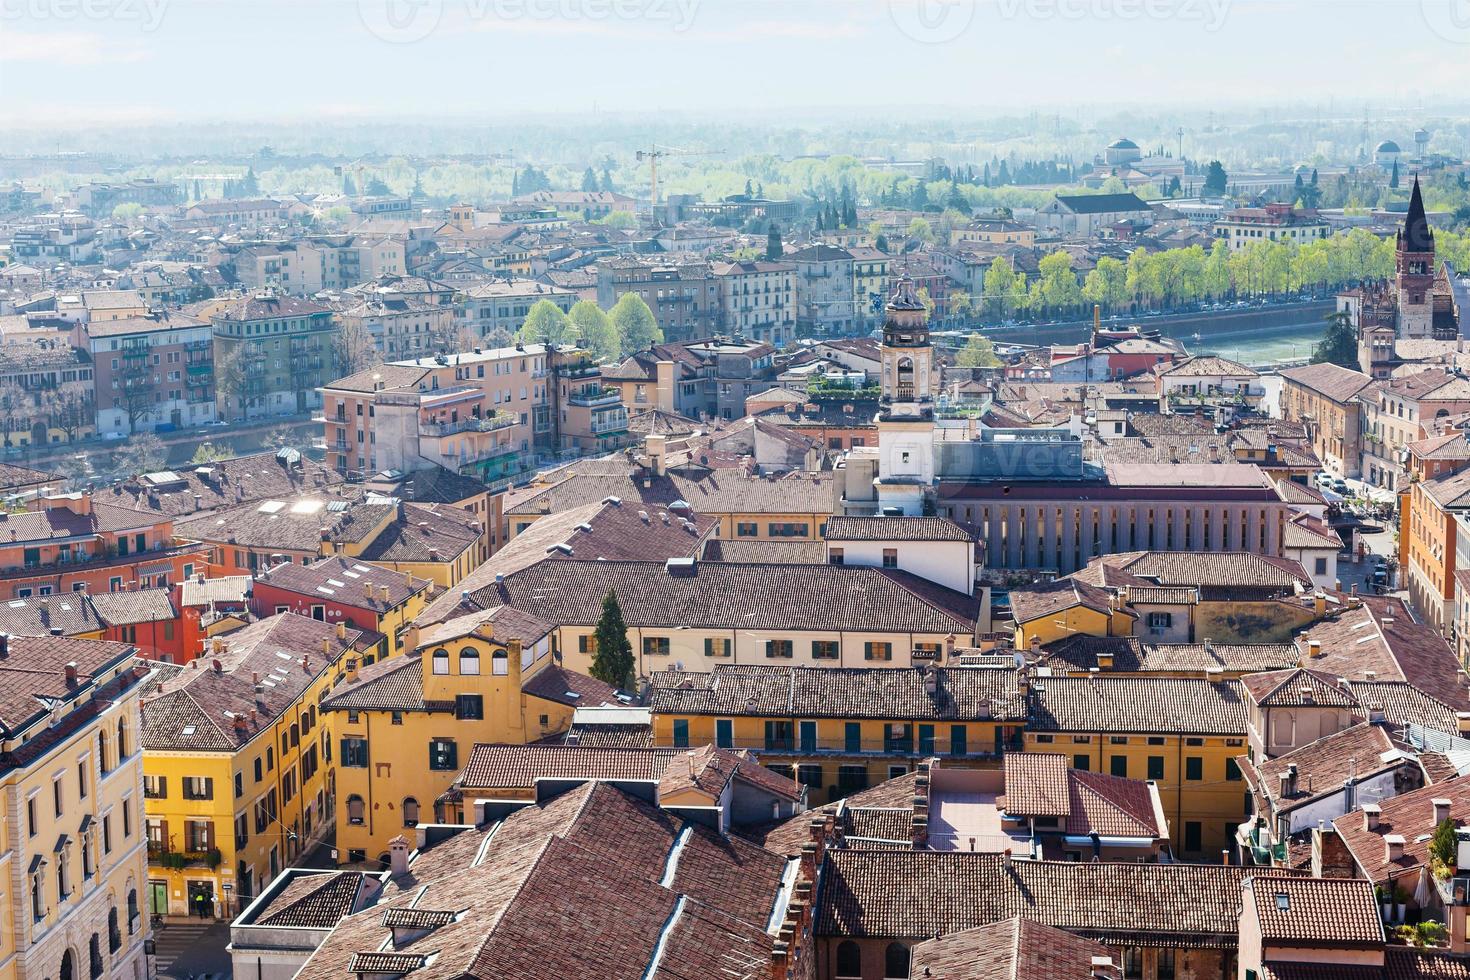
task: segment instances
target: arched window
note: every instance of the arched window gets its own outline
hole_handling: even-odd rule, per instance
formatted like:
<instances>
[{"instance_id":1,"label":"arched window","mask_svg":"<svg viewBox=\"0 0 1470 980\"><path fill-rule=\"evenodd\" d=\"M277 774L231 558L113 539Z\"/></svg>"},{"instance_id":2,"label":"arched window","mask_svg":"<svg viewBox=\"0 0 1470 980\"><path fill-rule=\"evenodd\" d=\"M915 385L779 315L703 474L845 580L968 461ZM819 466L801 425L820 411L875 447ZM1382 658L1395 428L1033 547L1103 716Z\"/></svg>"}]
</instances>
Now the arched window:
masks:
<instances>
[{"instance_id":1,"label":"arched window","mask_svg":"<svg viewBox=\"0 0 1470 980\"><path fill-rule=\"evenodd\" d=\"M432 673L436 675L449 675L449 652L445 648L440 648L433 651L432 656Z\"/></svg>"},{"instance_id":2,"label":"arched window","mask_svg":"<svg viewBox=\"0 0 1470 980\"><path fill-rule=\"evenodd\" d=\"M459 656L460 674L473 676L480 674L479 659L479 653L474 648L466 647L461 650Z\"/></svg>"},{"instance_id":3,"label":"arched window","mask_svg":"<svg viewBox=\"0 0 1470 980\"><path fill-rule=\"evenodd\" d=\"M836 976L842 980L849 980L849 978L860 978L862 973L861 962L861 952L857 943L850 940L845 940L838 945L836 957Z\"/></svg>"},{"instance_id":4,"label":"arched window","mask_svg":"<svg viewBox=\"0 0 1470 980\"><path fill-rule=\"evenodd\" d=\"M73 955L70 948L63 953L58 974L58 980L75 980L74 971Z\"/></svg>"},{"instance_id":5,"label":"arched window","mask_svg":"<svg viewBox=\"0 0 1470 980\"><path fill-rule=\"evenodd\" d=\"M112 768L110 764L108 752L108 737L106 729L99 729L98 736L98 753L99 763L101 770L104 774L110 772Z\"/></svg>"},{"instance_id":6,"label":"arched window","mask_svg":"<svg viewBox=\"0 0 1470 980\"><path fill-rule=\"evenodd\" d=\"M416 827L419 821L419 805L416 799L412 797L406 797L402 803L402 811L403 825L406 827Z\"/></svg>"},{"instance_id":7,"label":"arched window","mask_svg":"<svg viewBox=\"0 0 1470 980\"><path fill-rule=\"evenodd\" d=\"M138 901L136 889L130 889L127 898L127 910L129 926L129 935L134 934L137 930L139 918Z\"/></svg>"},{"instance_id":8,"label":"arched window","mask_svg":"<svg viewBox=\"0 0 1470 980\"><path fill-rule=\"evenodd\" d=\"M129 753L126 722L126 718L119 718L117 728L117 757L119 762L127 757Z\"/></svg>"},{"instance_id":9,"label":"arched window","mask_svg":"<svg viewBox=\"0 0 1470 980\"><path fill-rule=\"evenodd\" d=\"M492 656L492 674L499 676L504 676L508 674L508 653L504 650L496 650Z\"/></svg>"},{"instance_id":10,"label":"arched window","mask_svg":"<svg viewBox=\"0 0 1470 980\"><path fill-rule=\"evenodd\" d=\"M348 823L354 825L362 825L365 820L365 806L363 798L359 795L353 794L348 797L347 802Z\"/></svg>"},{"instance_id":11,"label":"arched window","mask_svg":"<svg viewBox=\"0 0 1470 980\"><path fill-rule=\"evenodd\" d=\"M96 980L102 975L104 968L101 950L100 938L97 933L92 933L89 942L89 971L91 980Z\"/></svg>"},{"instance_id":12,"label":"arched window","mask_svg":"<svg viewBox=\"0 0 1470 980\"><path fill-rule=\"evenodd\" d=\"M108 925L109 947L110 952L116 953L121 948L121 936L118 910L114 905L108 912Z\"/></svg>"},{"instance_id":13,"label":"arched window","mask_svg":"<svg viewBox=\"0 0 1470 980\"><path fill-rule=\"evenodd\" d=\"M885 959L884 974L885 980L898 980L909 977L909 970L910 956L909 949L900 943L895 942L888 945L885 951Z\"/></svg>"}]
</instances>

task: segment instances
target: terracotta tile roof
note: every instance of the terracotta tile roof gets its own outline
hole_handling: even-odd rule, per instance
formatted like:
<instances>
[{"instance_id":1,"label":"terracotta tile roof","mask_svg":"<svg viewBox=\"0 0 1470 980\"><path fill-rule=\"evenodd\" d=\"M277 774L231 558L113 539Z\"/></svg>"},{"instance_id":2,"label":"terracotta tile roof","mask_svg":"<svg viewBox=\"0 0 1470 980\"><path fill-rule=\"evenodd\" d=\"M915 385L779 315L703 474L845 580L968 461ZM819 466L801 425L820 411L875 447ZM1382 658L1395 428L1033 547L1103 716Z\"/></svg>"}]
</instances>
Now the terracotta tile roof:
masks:
<instances>
[{"instance_id":1,"label":"terracotta tile roof","mask_svg":"<svg viewBox=\"0 0 1470 980\"><path fill-rule=\"evenodd\" d=\"M1372 378L1360 372L1329 363L1323 363L1284 369L1279 372L1282 378L1318 393L1335 402L1345 403L1373 382Z\"/></svg>"},{"instance_id":2,"label":"terracotta tile roof","mask_svg":"<svg viewBox=\"0 0 1470 980\"><path fill-rule=\"evenodd\" d=\"M362 893L366 875L357 871L343 871L315 873L294 869L296 876L268 905L254 916L250 924L260 926L282 926L326 929L336 925L343 917L358 910L358 899Z\"/></svg>"},{"instance_id":3,"label":"terracotta tile roof","mask_svg":"<svg viewBox=\"0 0 1470 980\"><path fill-rule=\"evenodd\" d=\"M918 943L910 951L910 976L939 980L1017 980L1021 978L1098 978L1108 980L1122 976L1116 967L1100 974L1093 970L1094 958L1111 958L1111 952L1099 943L1020 917L1013 917L987 926L980 926Z\"/></svg>"},{"instance_id":4,"label":"terracotta tile roof","mask_svg":"<svg viewBox=\"0 0 1470 980\"><path fill-rule=\"evenodd\" d=\"M204 465L136 477L95 493L93 501L131 509L178 517L221 507L233 507L270 498L282 499L302 494L331 490L340 491L344 486L344 478L333 470L304 457L283 458L274 453L267 452L217 461Z\"/></svg>"},{"instance_id":5,"label":"terracotta tile roof","mask_svg":"<svg viewBox=\"0 0 1470 980\"><path fill-rule=\"evenodd\" d=\"M455 589L435 601L419 618L420 623L436 622L461 610L462 593L479 594L495 584L497 576L508 576L547 560L609 560L656 561L697 556L718 527L717 519L688 510L646 510L611 499L548 515L535 521L461 581Z\"/></svg>"},{"instance_id":6,"label":"terracotta tile roof","mask_svg":"<svg viewBox=\"0 0 1470 980\"><path fill-rule=\"evenodd\" d=\"M563 744L590 747L635 748L653 748L652 726L645 724L580 724L574 721L566 733L558 737L561 741L557 744Z\"/></svg>"},{"instance_id":7,"label":"terracotta tile roof","mask_svg":"<svg viewBox=\"0 0 1470 980\"><path fill-rule=\"evenodd\" d=\"M713 538L707 541L702 558L706 561L717 561L737 563L784 564L823 564L827 562L826 545L823 541L792 542L768 539L749 540Z\"/></svg>"},{"instance_id":8,"label":"terracotta tile roof","mask_svg":"<svg viewBox=\"0 0 1470 980\"><path fill-rule=\"evenodd\" d=\"M1219 668L1227 672L1244 674L1286 668L1296 662L1295 648L1289 643L1230 644L1213 642L1193 644L1144 644L1142 669L1146 671L1206 671L1212 668Z\"/></svg>"},{"instance_id":9,"label":"terracotta tile roof","mask_svg":"<svg viewBox=\"0 0 1470 980\"><path fill-rule=\"evenodd\" d=\"M320 703L322 711L343 710L396 710L405 711L424 710L422 678L422 660L415 652L379 661L359 669L356 680L348 680L331 691Z\"/></svg>"},{"instance_id":10,"label":"terracotta tile roof","mask_svg":"<svg viewBox=\"0 0 1470 980\"><path fill-rule=\"evenodd\" d=\"M233 751L273 725L274 718L291 706L321 673L331 667L358 639L361 632L348 627L340 639L334 626L292 613L286 613L254 622L221 638L227 649L217 656L207 653L164 682L162 692L148 696L142 703L142 741L145 749L165 750Z\"/></svg>"},{"instance_id":11,"label":"terracotta tile roof","mask_svg":"<svg viewBox=\"0 0 1470 980\"><path fill-rule=\"evenodd\" d=\"M88 596L83 593L64 593L50 596L0 600L0 631L15 636L47 636L57 629L64 636L101 632L106 626L98 616Z\"/></svg>"},{"instance_id":12,"label":"terracotta tile roof","mask_svg":"<svg viewBox=\"0 0 1470 980\"><path fill-rule=\"evenodd\" d=\"M918 775L917 770L855 793L840 801L816 807L788 820L741 829L740 833L770 850L787 855L797 855L800 851L801 845L811 840L810 823L813 818L863 810L892 810L905 809L910 812Z\"/></svg>"},{"instance_id":13,"label":"terracotta tile roof","mask_svg":"<svg viewBox=\"0 0 1470 980\"><path fill-rule=\"evenodd\" d=\"M1079 935L1115 944L1233 949L1237 943L1242 881L1257 870L1219 865L1013 861L1008 867L1002 855L984 853L855 849L830 851L813 931L820 936L845 936L920 940L1019 916Z\"/></svg>"},{"instance_id":14,"label":"terracotta tile roof","mask_svg":"<svg viewBox=\"0 0 1470 980\"><path fill-rule=\"evenodd\" d=\"M1065 817L1071 814L1071 801L1068 783L1069 760L1063 755L1055 753L1007 753L1004 759L1005 794L996 804L1008 813L1025 816Z\"/></svg>"},{"instance_id":15,"label":"terracotta tile roof","mask_svg":"<svg viewBox=\"0 0 1470 980\"><path fill-rule=\"evenodd\" d=\"M1355 811L1338 818L1332 823L1352 854L1362 874L1368 881L1377 883L1429 863L1428 846L1436 825L1432 801L1441 798L1450 800L1449 818L1459 826L1470 825L1470 777L1459 777L1379 800L1380 812L1377 827L1369 831L1364 813ZM1402 857L1389 861L1384 837L1399 834L1404 840Z\"/></svg>"},{"instance_id":16,"label":"terracotta tile roof","mask_svg":"<svg viewBox=\"0 0 1470 980\"><path fill-rule=\"evenodd\" d=\"M431 505L404 503L402 518L392 522L360 552L359 557L365 562L450 562L468 550L482 537L483 531L479 522L471 512L453 505Z\"/></svg>"},{"instance_id":17,"label":"terracotta tile roof","mask_svg":"<svg viewBox=\"0 0 1470 980\"><path fill-rule=\"evenodd\" d=\"M1258 705L1274 707L1308 705L1346 707L1354 708L1359 706L1358 699L1349 691L1344 689L1333 675L1301 668L1256 673L1242 678L1241 682L1251 699Z\"/></svg>"},{"instance_id":18,"label":"terracotta tile roof","mask_svg":"<svg viewBox=\"0 0 1470 980\"><path fill-rule=\"evenodd\" d=\"M283 562L259 573L257 580L287 591L294 592L317 602L327 600L345 605L363 608L381 614L398 607L411 598L433 589L433 583L427 579L413 578L403 573L361 561L334 555L317 560L305 566L291 562ZM384 588L388 589L386 601L381 595Z\"/></svg>"},{"instance_id":19,"label":"terracotta tile roof","mask_svg":"<svg viewBox=\"0 0 1470 980\"><path fill-rule=\"evenodd\" d=\"M1024 624L1049 616L1056 615L1067 609L1079 606L1106 614L1112 611L1111 597L1106 591L1076 578L1067 577L1055 580L1051 582L1017 588L1011 591L1012 612L1017 624Z\"/></svg>"},{"instance_id":20,"label":"terracotta tile roof","mask_svg":"<svg viewBox=\"0 0 1470 980\"><path fill-rule=\"evenodd\" d=\"M1067 833L1076 836L1086 836L1096 833L1103 837L1156 838L1167 836L1155 808L1155 797L1147 782L1082 770L1069 770L1068 779L1070 810L1065 824Z\"/></svg>"},{"instance_id":21,"label":"terracotta tile roof","mask_svg":"<svg viewBox=\"0 0 1470 980\"><path fill-rule=\"evenodd\" d=\"M1134 576L1153 580L1156 584L1170 586L1193 586L1200 590L1202 598L1231 597L1241 589L1290 594L1312 587L1311 579L1298 562L1246 552L1217 552L1156 551L1113 554L1092 559L1088 566L1098 563L1111 565Z\"/></svg>"},{"instance_id":22,"label":"terracotta tile roof","mask_svg":"<svg viewBox=\"0 0 1470 980\"><path fill-rule=\"evenodd\" d=\"M550 663L522 683L522 693L550 701L571 706L616 705L626 703L619 699L616 690L600 680Z\"/></svg>"},{"instance_id":23,"label":"terracotta tile roof","mask_svg":"<svg viewBox=\"0 0 1470 980\"><path fill-rule=\"evenodd\" d=\"M457 473L442 466L436 465L429 468L393 476L379 474L363 483L363 489L369 492L399 498L409 502L432 504L458 504L487 492L487 485L474 477Z\"/></svg>"},{"instance_id":24,"label":"terracotta tile roof","mask_svg":"<svg viewBox=\"0 0 1470 980\"><path fill-rule=\"evenodd\" d=\"M971 719L1019 720L1024 717L1024 699L1020 694L1015 670L984 667L927 668L935 677L935 693L927 692L923 668L836 668L753 665L719 665L707 672L660 671L652 675L650 703L655 715L674 714L825 718L876 718L900 720Z\"/></svg>"},{"instance_id":25,"label":"terracotta tile roof","mask_svg":"<svg viewBox=\"0 0 1470 980\"><path fill-rule=\"evenodd\" d=\"M45 635L41 636L10 636L5 655L0 658L0 732L7 736L24 728L30 721L46 712L41 699L63 701L73 698L97 676L126 661L135 651L130 644ZM72 663L76 664L77 684L68 684L65 669Z\"/></svg>"},{"instance_id":26,"label":"terracotta tile roof","mask_svg":"<svg viewBox=\"0 0 1470 980\"><path fill-rule=\"evenodd\" d=\"M938 541L973 542L976 536L954 521L938 517L834 517L827 522L826 540L830 542L849 541Z\"/></svg>"},{"instance_id":27,"label":"terracotta tile roof","mask_svg":"<svg viewBox=\"0 0 1470 980\"><path fill-rule=\"evenodd\" d=\"M439 644L448 643L473 634L496 638L500 640L520 639L524 647L532 646L551 633L556 626L520 610L507 606L495 606L458 615L422 630L418 644L420 650ZM427 622L421 615L419 623Z\"/></svg>"},{"instance_id":28,"label":"terracotta tile roof","mask_svg":"<svg viewBox=\"0 0 1470 980\"><path fill-rule=\"evenodd\" d=\"M1442 732L1456 734L1458 730L1455 709L1410 683L1399 681L1357 681L1349 684L1353 693L1364 707L1381 707L1387 720L1400 725L1416 724Z\"/></svg>"},{"instance_id":29,"label":"terracotta tile roof","mask_svg":"<svg viewBox=\"0 0 1470 980\"><path fill-rule=\"evenodd\" d=\"M175 619L177 614L171 599L171 589L160 588L125 592L97 593L88 596L99 620L107 626L117 626L168 621Z\"/></svg>"},{"instance_id":30,"label":"terracotta tile roof","mask_svg":"<svg viewBox=\"0 0 1470 980\"><path fill-rule=\"evenodd\" d=\"M1441 952L1399 947L1387 947L1385 953L1384 980L1470 980L1470 960L1464 957Z\"/></svg>"},{"instance_id":31,"label":"terracotta tile roof","mask_svg":"<svg viewBox=\"0 0 1470 980\"><path fill-rule=\"evenodd\" d=\"M185 581L181 586L181 605L185 607L197 607L213 603L240 604L250 597L254 579L248 575L211 578L199 577Z\"/></svg>"},{"instance_id":32,"label":"terracotta tile roof","mask_svg":"<svg viewBox=\"0 0 1470 980\"><path fill-rule=\"evenodd\" d=\"M1341 550L1343 542L1341 538L1324 523L1308 515L1303 514L1292 517L1286 521L1283 530L1283 547L1290 549L1306 548L1311 549L1328 549Z\"/></svg>"},{"instance_id":33,"label":"terracotta tile roof","mask_svg":"<svg viewBox=\"0 0 1470 980\"><path fill-rule=\"evenodd\" d=\"M1394 597L1362 597L1358 609L1345 609L1337 616L1311 625L1297 640L1302 662L1321 672L1352 680L1407 681L1456 710L1470 710L1470 698L1460 680L1458 660L1452 648L1434 628L1415 621L1405 601ZM1308 657L1308 640L1321 641L1321 657Z\"/></svg>"},{"instance_id":34,"label":"terracotta tile roof","mask_svg":"<svg viewBox=\"0 0 1470 980\"><path fill-rule=\"evenodd\" d=\"M302 980L342 976L354 967L354 958L388 948L426 960L409 974L416 980L450 980L454 978L610 976L645 975L664 980L722 975L769 976L773 938L765 931L789 864L785 859L738 838L723 837L706 827L686 824L605 784L589 783L543 804L516 811L499 824L462 833L419 854L404 878L391 882L378 906L344 919L301 969ZM456 920L393 947L383 913L404 907L462 910Z\"/></svg>"},{"instance_id":35,"label":"terracotta tile roof","mask_svg":"<svg viewBox=\"0 0 1470 980\"><path fill-rule=\"evenodd\" d=\"M1470 442L1465 431L1454 430L1409 443L1405 447L1411 455L1423 459L1463 460L1470 459Z\"/></svg>"},{"instance_id":36,"label":"terracotta tile roof","mask_svg":"<svg viewBox=\"0 0 1470 980\"><path fill-rule=\"evenodd\" d=\"M553 513L616 496L627 506L652 511L680 499L688 502L697 514L831 514L837 494L835 480L830 474L803 474L773 479L749 477L722 470L697 479L676 474L650 478L648 487L630 474L573 473L560 482L530 495L505 509L507 516Z\"/></svg>"},{"instance_id":37,"label":"terracotta tile roof","mask_svg":"<svg viewBox=\"0 0 1470 980\"><path fill-rule=\"evenodd\" d=\"M675 574L659 562L562 560L542 562L472 594L478 606L507 604L559 625L596 625L604 596L614 591L629 627L689 627L788 630L907 633L970 633L978 613L978 600L897 570L849 566L697 563L693 569Z\"/></svg>"},{"instance_id":38,"label":"terracotta tile roof","mask_svg":"<svg viewBox=\"0 0 1470 980\"><path fill-rule=\"evenodd\" d=\"M1243 885L1252 897L1256 919L1262 938L1267 944L1345 947L1380 947L1384 942L1383 926L1379 916L1372 883L1366 880L1275 876L1247 877Z\"/></svg>"},{"instance_id":39,"label":"terracotta tile roof","mask_svg":"<svg viewBox=\"0 0 1470 980\"><path fill-rule=\"evenodd\" d=\"M607 748L576 745L497 745L480 743L474 746L465 767L455 782L467 791L479 789L533 788L536 778L590 780L623 780L657 782L671 761L683 751L668 748L652 749Z\"/></svg>"},{"instance_id":40,"label":"terracotta tile roof","mask_svg":"<svg viewBox=\"0 0 1470 980\"><path fill-rule=\"evenodd\" d=\"M1269 759L1252 760L1244 756L1237 760L1245 780L1256 794L1268 803L1272 812L1279 813L1304 805L1317 798L1339 792L1350 777L1360 781L1373 775L1403 766L1408 758L1400 751L1406 748L1382 725L1361 723L1319 739L1288 753ZM1295 766L1295 791L1286 796L1282 795L1282 776ZM1382 758L1387 754L1393 754L1387 762Z\"/></svg>"},{"instance_id":41,"label":"terracotta tile roof","mask_svg":"<svg viewBox=\"0 0 1470 980\"><path fill-rule=\"evenodd\" d=\"M1065 732L1166 733L1205 735L1244 736L1246 728L1245 702L1239 681L1212 682L1204 679L1160 677L1101 677L1043 678L1033 683L1030 699L1032 730Z\"/></svg>"},{"instance_id":42,"label":"terracotta tile roof","mask_svg":"<svg viewBox=\"0 0 1470 980\"><path fill-rule=\"evenodd\" d=\"M725 786L737 779L751 784L767 792L792 800L800 800L805 792L802 785L769 770L758 764L749 754L720 749L708 745L686 751L670 760L659 780L659 797L687 789L694 789L718 801Z\"/></svg>"}]
</instances>

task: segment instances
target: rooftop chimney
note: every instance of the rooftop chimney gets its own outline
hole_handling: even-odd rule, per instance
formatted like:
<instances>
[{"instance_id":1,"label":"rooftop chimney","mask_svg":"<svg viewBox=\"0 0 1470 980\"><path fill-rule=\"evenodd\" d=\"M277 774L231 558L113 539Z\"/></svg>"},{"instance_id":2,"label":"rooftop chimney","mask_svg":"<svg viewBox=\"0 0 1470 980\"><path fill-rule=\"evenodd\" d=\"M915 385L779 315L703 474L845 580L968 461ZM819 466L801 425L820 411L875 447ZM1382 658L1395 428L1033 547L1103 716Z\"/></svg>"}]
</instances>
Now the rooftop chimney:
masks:
<instances>
[{"instance_id":1,"label":"rooftop chimney","mask_svg":"<svg viewBox=\"0 0 1470 980\"><path fill-rule=\"evenodd\" d=\"M78 680L78 665L76 661L71 661L66 664L64 668L65 681L68 687L72 687L76 685Z\"/></svg>"},{"instance_id":2,"label":"rooftop chimney","mask_svg":"<svg viewBox=\"0 0 1470 980\"><path fill-rule=\"evenodd\" d=\"M1437 826L1450 818L1450 809L1452 805L1452 800L1447 798L1433 798L1431 802L1433 809L1434 822L1437 828Z\"/></svg>"},{"instance_id":3,"label":"rooftop chimney","mask_svg":"<svg viewBox=\"0 0 1470 980\"><path fill-rule=\"evenodd\" d=\"M1368 804L1362 807L1362 811L1364 818L1364 829L1367 831L1377 831L1380 825L1381 811L1381 807L1376 804Z\"/></svg>"},{"instance_id":4,"label":"rooftop chimney","mask_svg":"<svg viewBox=\"0 0 1470 980\"><path fill-rule=\"evenodd\" d=\"M340 619L336 625L336 635L339 640L345 640L346 636L346 625L345 621L340 621Z\"/></svg>"},{"instance_id":5,"label":"rooftop chimney","mask_svg":"<svg viewBox=\"0 0 1470 980\"><path fill-rule=\"evenodd\" d=\"M1314 639L1309 639L1307 644L1308 650L1308 656L1312 658L1319 658L1322 654L1322 645L1320 640Z\"/></svg>"},{"instance_id":6,"label":"rooftop chimney","mask_svg":"<svg viewBox=\"0 0 1470 980\"><path fill-rule=\"evenodd\" d=\"M1386 862L1394 862L1400 860L1403 856L1406 843L1404 836L1396 834L1384 835L1385 855Z\"/></svg>"},{"instance_id":7,"label":"rooftop chimney","mask_svg":"<svg viewBox=\"0 0 1470 980\"><path fill-rule=\"evenodd\" d=\"M410 847L409 841L401 834L389 841L390 857L390 868L391 876L395 878L407 875L409 864L408 859Z\"/></svg>"}]
</instances>

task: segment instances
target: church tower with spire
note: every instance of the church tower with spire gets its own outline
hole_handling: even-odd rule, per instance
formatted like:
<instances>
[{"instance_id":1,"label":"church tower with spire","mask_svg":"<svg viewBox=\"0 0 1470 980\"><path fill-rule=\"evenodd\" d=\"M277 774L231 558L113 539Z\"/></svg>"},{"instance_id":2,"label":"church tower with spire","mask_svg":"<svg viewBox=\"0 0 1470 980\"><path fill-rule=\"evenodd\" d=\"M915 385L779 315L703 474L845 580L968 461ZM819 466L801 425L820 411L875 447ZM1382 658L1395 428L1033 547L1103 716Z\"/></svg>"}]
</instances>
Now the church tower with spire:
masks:
<instances>
[{"instance_id":1,"label":"church tower with spire","mask_svg":"<svg viewBox=\"0 0 1470 980\"><path fill-rule=\"evenodd\" d=\"M1406 219L1396 238L1394 283L1398 310L1397 336L1401 338L1427 338L1433 336L1433 305L1435 242L1424 208L1419 180L1415 175Z\"/></svg>"},{"instance_id":2,"label":"church tower with spire","mask_svg":"<svg viewBox=\"0 0 1470 980\"><path fill-rule=\"evenodd\" d=\"M880 409L877 419L879 450L878 496L880 509L894 508L909 516L923 514L925 499L934 481L934 361L928 326L928 311L909 278L900 279L886 305L880 352L882 376Z\"/></svg>"}]
</instances>

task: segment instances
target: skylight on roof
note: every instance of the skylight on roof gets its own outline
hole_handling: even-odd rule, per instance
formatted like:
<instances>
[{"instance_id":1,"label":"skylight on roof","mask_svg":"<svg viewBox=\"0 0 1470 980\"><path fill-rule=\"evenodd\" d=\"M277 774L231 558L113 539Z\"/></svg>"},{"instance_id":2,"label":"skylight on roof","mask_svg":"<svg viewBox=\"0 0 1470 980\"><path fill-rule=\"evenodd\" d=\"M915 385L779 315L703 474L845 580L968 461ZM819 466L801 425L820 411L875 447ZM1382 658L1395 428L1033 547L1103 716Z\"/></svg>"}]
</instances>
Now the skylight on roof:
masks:
<instances>
[{"instance_id":1,"label":"skylight on roof","mask_svg":"<svg viewBox=\"0 0 1470 980\"><path fill-rule=\"evenodd\" d=\"M324 505L322 501L314 499L298 500L290 507L290 513L297 514L313 514L322 510Z\"/></svg>"},{"instance_id":2,"label":"skylight on roof","mask_svg":"<svg viewBox=\"0 0 1470 980\"><path fill-rule=\"evenodd\" d=\"M328 579L328 585L338 588L343 588L347 584L337 579Z\"/></svg>"},{"instance_id":3,"label":"skylight on roof","mask_svg":"<svg viewBox=\"0 0 1470 980\"><path fill-rule=\"evenodd\" d=\"M8 603L9 608L25 608L27 604L24 599L17 599Z\"/></svg>"},{"instance_id":4,"label":"skylight on roof","mask_svg":"<svg viewBox=\"0 0 1470 980\"><path fill-rule=\"evenodd\" d=\"M196 726L192 725L185 725L181 731L181 735L188 736L195 734L196 730Z\"/></svg>"},{"instance_id":5,"label":"skylight on roof","mask_svg":"<svg viewBox=\"0 0 1470 980\"><path fill-rule=\"evenodd\" d=\"M1290 911L1290 901L1288 893L1275 893L1275 903L1278 910L1283 911Z\"/></svg>"},{"instance_id":6,"label":"skylight on roof","mask_svg":"<svg viewBox=\"0 0 1470 980\"><path fill-rule=\"evenodd\" d=\"M287 653L283 651L277 651L276 656L281 659L288 661L290 661L294 659L292 655Z\"/></svg>"},{"instance_id":7,"label":"skylight on roof","mask_svg":"<svg viewBox=\"0 0 1470 980\"><path fill-rule=\"evenodd\" d=\"M261 504L257 509L259 513L271 514L275 514L282 510L285 506L284 502L273 500L268 500Z\"/></svg>"}]
</instances>

